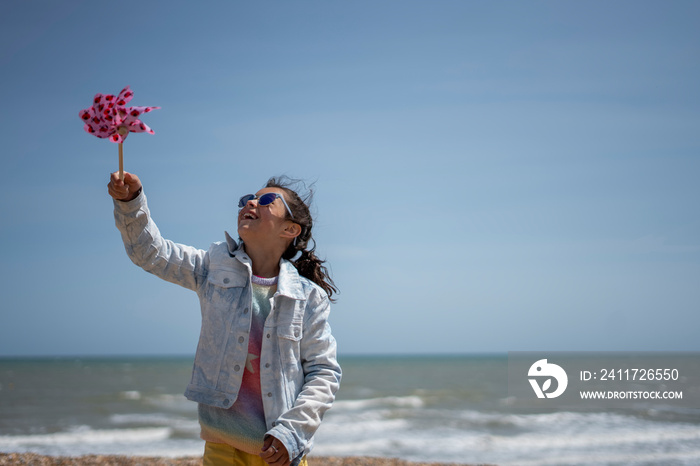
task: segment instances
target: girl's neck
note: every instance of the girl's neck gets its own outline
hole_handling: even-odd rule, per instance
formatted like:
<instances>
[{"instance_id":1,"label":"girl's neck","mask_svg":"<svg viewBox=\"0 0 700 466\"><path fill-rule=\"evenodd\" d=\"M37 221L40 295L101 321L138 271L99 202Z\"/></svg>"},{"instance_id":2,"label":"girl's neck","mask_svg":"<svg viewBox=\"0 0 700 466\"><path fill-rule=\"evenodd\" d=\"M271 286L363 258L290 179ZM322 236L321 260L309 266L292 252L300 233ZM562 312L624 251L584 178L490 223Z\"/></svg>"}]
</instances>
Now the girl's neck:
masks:
<instances>
[{"instance_id":1,"label":"girl's neck","mask_svg":"<svg viewBox=\"0 0 700 466\"><path fill-rule=\"evenodd\" d=\"M277 251L272 251L268 248L258 248L245 244L245 250L252 262L252 273L258 276L268 278L274 277L278 275L280 269L279 265L281 257L281 253Z\"/></svg>"}]
</instances>

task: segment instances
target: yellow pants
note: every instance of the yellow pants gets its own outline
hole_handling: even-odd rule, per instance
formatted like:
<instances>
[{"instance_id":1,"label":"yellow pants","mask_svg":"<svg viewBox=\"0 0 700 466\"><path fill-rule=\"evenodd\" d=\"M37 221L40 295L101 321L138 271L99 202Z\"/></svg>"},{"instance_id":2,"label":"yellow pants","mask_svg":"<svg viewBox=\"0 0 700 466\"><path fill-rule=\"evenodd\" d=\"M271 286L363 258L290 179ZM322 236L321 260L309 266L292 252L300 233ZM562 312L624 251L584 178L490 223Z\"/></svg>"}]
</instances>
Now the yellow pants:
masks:
<instances>
[{"instance_id":1,"label":"yellow pants","mask_svg":"<svg viewBox=\"0 0 700 466\"><path fill-rule=\"evenodd\" d=\"M247 453L225 444L206 442L203 460L203 466L267 466L267 463L263 460L259 456ZM309 466L305 457L300 462L299 466Z\"/></svg>"}]
</instances>

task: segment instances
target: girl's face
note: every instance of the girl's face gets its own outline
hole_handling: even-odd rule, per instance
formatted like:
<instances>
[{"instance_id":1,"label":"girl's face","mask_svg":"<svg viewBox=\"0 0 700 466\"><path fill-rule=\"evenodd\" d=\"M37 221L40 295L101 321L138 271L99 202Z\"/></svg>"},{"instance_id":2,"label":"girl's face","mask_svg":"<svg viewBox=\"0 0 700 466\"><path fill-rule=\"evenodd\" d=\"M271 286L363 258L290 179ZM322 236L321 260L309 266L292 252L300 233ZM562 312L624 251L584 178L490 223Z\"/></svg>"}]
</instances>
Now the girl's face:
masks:
<instances>
[{"instance_id":1,"label":"girl's face","mask_svg":"<svg viewBox=\"0 0 700 466\"><path fill-rule=\"evenodd\" d=\"M257 198L249 201L240 211L238 215L238 234L245 243L255 239L262 239L270 241L279 240L287 227L293 222L287 219L287 211L285 206L281 199L275 199L270 205L260 206ZM264 188L256 193L257 197L270 192L279 194L285 196L284 190L277 188Z\"/></svg>"}]
</instances>

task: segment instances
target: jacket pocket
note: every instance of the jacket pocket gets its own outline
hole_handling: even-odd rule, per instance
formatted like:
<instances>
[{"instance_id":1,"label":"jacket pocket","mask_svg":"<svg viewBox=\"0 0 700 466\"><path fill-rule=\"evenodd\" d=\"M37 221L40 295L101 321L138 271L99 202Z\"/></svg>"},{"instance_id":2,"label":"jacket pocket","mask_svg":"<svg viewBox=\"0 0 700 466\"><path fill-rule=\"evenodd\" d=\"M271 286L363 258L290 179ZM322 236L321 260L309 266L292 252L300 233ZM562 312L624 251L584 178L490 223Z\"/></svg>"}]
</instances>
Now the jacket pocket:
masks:
<instances>
[{"instance_id":1,"label":"jacket pocket","mask_svg":"<svg viewBox=\"0 0 700 466\"><path fill-rule=\"evenodd\" d=\"M234 270L222 268L211 269L207 278L209 284L223 288L244 287L247 282L247 277Z\"/></svg>"},{"instance_id":2,"label":"jacket pocket","mask_svg":"<svg viewBox=\"0 0 700 466\"><path fill-rule=\"evenodd\" d=\"M301 321L297 322L292 322L288 325L279 325L277 328L277 334L280 338L293 341L297 341L301 340L302 336L302 322Z\"/></svg>"},{"instance_id":3,"label":"jacket pocket","mask_svg":"<svg viewBox=\"0 0 700 466\"><path fill-rule=\"evenodd\" d=\"M214 314L220 314L224 320L234 306L239 305L239 300L243 290L247 283L247 277L236 270L224 268L214 268L209 271L203 297L203 303L209 312ZM225 322L220 322L219 325L223 324Z\"/></svg>"}]
</instances>

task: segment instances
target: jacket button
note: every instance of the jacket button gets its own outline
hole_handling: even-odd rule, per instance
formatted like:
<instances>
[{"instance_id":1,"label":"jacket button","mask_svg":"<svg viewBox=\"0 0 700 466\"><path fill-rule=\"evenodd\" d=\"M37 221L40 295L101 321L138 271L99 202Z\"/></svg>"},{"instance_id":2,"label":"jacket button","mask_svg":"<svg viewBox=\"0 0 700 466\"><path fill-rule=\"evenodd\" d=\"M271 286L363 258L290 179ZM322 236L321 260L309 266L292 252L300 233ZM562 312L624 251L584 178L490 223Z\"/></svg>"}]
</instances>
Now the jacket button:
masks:
<instances>
[{"instance_id":1,"label":"jacket button","mask_svg":"<svg viewBox=\"0 0 700 466\"><path fill-rule=\"evenodd\" d=\"M249 308L246 307L243 312L245 314L247 314L249 312Z\"/></svg>"},{"instance_id":2,"label":"jacket button","mask_svg":"<svg viewBox=\"0 0 700 466\"><path fill-rule=\"evenodd\" d=\"M228 277L223 279L223 283L226 284L230 283L230 279Z\"/></svg>"},{"instance_id":3,"label":"jacket button","mask_svg":"<svg viewBox=\"0 0 700 466\"><path fill-rule=\"evenodd\" d=\"M239 343L243 343L245 339L243 338L245 337L240 336L242 337L239 337L238 341Z\"/></svg>"},{"instance_id":4,"label":"jacket button","mask_svg":"<svg viewBox=\"0 0 700 466\"><path fill-rule=\"evenodd\" d=\"M223 404L226 405L228 405L230 401L227 397L226 399L223 400Z\"/></svg>"},{"instance_id":5,"label":"jacket button","mask_svg":"<svg viewBox=\"0 0 700 466\"><path fill-rule=\"evenodd\" d=\"M265 368L269 368L270 367L270 363L266 363L265 366Z\"/></svg>"},{"instance_id":6,"label":"jacket button","mask_svg":"<svg viewBox=\"0 0 700 466\"><path fill-rule=\"evenodd\" d=\"M239 365L235 365L234 368L234 369L236 372L240 370L240 366Z\"/></svg>"},{"instance_id":7,"label":"jacket button","mask_svg":"<svg viewBox=\"0 0 700 466\"><path fill-rule=\"evenodd\" d=\"M268 339L272 336L270 334L269 332L266 336Z\"/></svg>"},{"instance_id":8,"label":"jacket button","mask_svg":"<svg viewBox=\"0 0 700 466\"><path fill-rule=\"evenodd\" d=\"M268 397L272 397L272 393L270 392L268 392L267 395Z\"/></svg>"}]
</instances>

